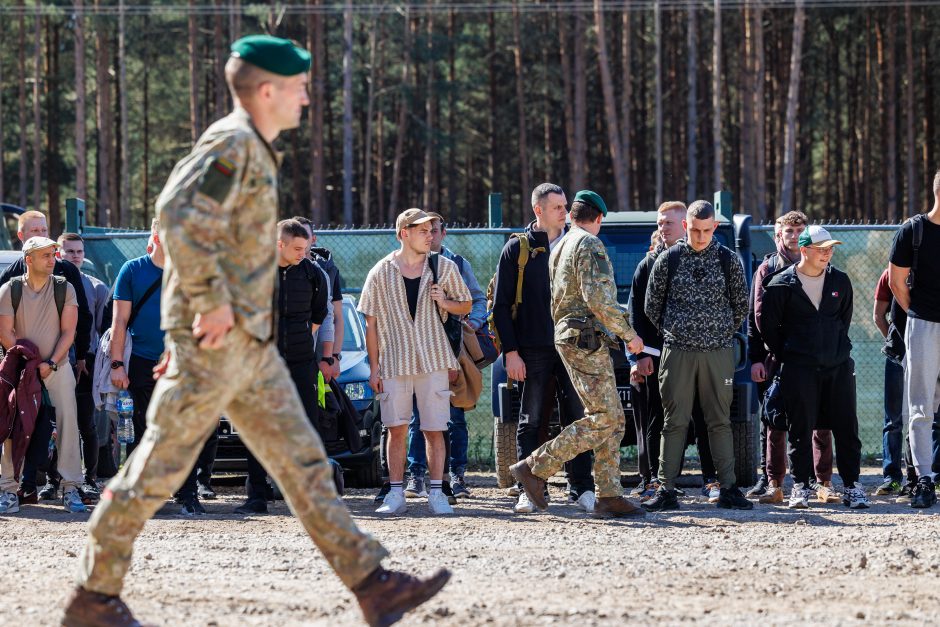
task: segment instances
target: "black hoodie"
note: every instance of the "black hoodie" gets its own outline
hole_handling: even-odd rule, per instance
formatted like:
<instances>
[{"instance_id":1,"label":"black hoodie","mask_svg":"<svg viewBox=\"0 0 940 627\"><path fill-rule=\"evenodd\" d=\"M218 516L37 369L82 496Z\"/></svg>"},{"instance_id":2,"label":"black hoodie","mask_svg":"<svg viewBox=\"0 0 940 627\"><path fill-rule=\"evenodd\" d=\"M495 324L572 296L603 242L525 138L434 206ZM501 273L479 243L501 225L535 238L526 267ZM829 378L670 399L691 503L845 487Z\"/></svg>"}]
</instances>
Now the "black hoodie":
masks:
<instances>
[{"instance_id":1,"label":"black hoodie","mask_svg":"<svg viewBox=\"0 0 940 627\"><path fill-rule=\"evenodd\" d=\"M796 263L775 275L766 285L759 324L760 331L769 350L785 365L797 365L821 369L826 369L841 365L850 357L852 345L848 335L853 311L853 288L848 275L832 266L827 267L820 306L818 311L803 289L796 272Z\"/></svg>"}]
</instances>

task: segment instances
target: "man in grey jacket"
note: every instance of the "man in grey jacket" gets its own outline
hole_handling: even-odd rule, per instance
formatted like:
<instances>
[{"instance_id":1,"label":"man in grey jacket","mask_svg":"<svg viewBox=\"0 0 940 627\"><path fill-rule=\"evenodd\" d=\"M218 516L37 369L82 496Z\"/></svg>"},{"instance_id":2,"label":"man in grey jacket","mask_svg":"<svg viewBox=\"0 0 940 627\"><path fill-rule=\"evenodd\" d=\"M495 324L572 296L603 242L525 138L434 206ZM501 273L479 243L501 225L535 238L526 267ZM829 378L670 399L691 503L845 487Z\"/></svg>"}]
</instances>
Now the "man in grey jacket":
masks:
<instances>
[{"instance_id":1,"label":"man in grey jacket","mask_svg":"<svg viewBox=\"0 0 940 627\"><path fill-rule=\"evenodd\" d=\"M704 414L711 449L721 488L717 506L723 508L749 509L754 506L744 498L736 484L730 414L734 374L733 337L748 313L747 288L742 265L737 255L713 238L717 225L713 205L700 199L690 205L683 223L687 236L658 257L651 271L645 302L645 312L650 321L662 332L664 340L659 377L664 413L659 478L661 485L654 497L641 505L649 511L678 509L675 480L680 468L692 408L697 393Z\"/></svg>"}]
</instances>

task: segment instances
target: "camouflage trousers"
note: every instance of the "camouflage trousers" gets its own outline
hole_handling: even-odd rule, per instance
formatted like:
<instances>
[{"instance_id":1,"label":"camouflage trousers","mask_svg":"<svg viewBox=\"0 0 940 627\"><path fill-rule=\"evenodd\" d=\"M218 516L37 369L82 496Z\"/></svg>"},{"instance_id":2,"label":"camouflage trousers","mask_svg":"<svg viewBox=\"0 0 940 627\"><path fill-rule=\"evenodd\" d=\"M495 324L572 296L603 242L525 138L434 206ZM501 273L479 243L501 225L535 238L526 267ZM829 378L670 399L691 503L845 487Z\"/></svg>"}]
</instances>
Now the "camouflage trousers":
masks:
<instances>
[{"instance_id":1,"label":"camouflage trousers","mask_svg":"<svg viewBox=\"0 0 940 627\"><path fill-rule=\"evenodd\" d=\"M556 347L569 372L572 383L585 409L584 417L568 425L557 437L541 446L528 457L529 467L535 475L546 480L563 468L563 464L582 452L589 450L594 450L593 470L598 497L620 497L623 492L620 480L620 443L624 435L625 418L616 385L613 364L606 344L592 353L570 344L559 342Z\"/></svg>"},{"instance_id":2,"label":"camouflage trousers","mask_svg":"<svg viewBox=\"0 0 940 627\"><path fill-rule=\"evenodd\" d=\"M378 567L387 552L374 538L358 529L336 491L323 442L310 424L288 370L273 344L259 341L236 326L226 337L224 346L217 350L200 350L188 331L167 331L167 349L171 357L169 369L157 383L147 414L147 429L141 442L105 490L90 520L89 539L81 559L78 584L91 591L117 596L131 562L133 542L148 519L161 508L187 477L210 431L216 428L220 414L227 415L245 443L281 487L290 508L345 585L352 588Z\"/></svg>"}]
</instances>

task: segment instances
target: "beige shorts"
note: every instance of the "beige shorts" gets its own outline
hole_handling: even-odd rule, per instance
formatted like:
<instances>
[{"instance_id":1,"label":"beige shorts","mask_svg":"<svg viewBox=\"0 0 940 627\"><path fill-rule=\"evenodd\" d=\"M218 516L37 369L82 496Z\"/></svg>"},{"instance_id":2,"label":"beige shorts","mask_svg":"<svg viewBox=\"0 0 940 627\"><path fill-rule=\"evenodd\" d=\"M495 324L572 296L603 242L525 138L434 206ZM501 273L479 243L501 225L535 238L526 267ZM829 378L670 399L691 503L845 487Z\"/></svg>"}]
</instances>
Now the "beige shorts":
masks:
<instances>
[{"instance_id":1,"label":"beige shorts","mask_svg":"<svg viewBox=\"0 0 940 627\"><path fill-rule=\"evenodd\" d=\"M422 431L447 431L450 417L450 398L452 394L449 388L448 370L441 370L427 374L396 377L382 380L383 392L377 395L380 405L382 423L388 427L408 425L411 419L416 401Z\"/></svg>"}]
</instances>

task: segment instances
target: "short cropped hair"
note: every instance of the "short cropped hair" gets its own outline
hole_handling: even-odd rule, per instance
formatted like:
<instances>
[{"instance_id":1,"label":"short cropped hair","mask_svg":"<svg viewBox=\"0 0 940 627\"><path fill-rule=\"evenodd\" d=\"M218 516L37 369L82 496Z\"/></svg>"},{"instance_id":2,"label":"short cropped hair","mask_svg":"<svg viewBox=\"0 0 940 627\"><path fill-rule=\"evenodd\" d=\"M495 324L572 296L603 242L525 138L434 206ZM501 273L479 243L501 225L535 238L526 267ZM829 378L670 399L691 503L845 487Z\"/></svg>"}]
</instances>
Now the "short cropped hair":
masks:
<instances>
[{"instance_id":1,"label":"short cropped hair","mask_svg":"<svg viewBox=\"0 0 940 627\"><path fill-rule=\"evenodd\" d=\"M563 190L559 185L545 182L534 188L531 195L531 206L533 207L540 206L542 201L550 194L564 194Z\"/></svg>"},{"instance_id":2,"label":"short cropped hair","mask_svg":"<svg viewBox=\"0 0 940 627\"><path fill-rule=\"evenodd\" d=\"M42 212L33 210L26 211L18 217L18 231L22 232L25 225L27 221L34 219L39 219L46 220L46 216Z\"/></svg>"},{"instance_id":3,"label":"short cropped hair","mask_svg":"<svg viewBox=\"0 0 940 627\"><path fill-rule=\"evenodd\" d=\"M576 223L590 223L595 221L597 217L602 215L602 212L592 205L579 200L572 203L572 207L570 212L571 220Z\"/></svg>"},{"instance_id":4,"label":"short cropped hair","mask_svg":"<svg viewBox=\"0 0 940 627\"><path fill-rule=\"evenodd\" d=\"M250 97L263 83L279 81L278 76L246 61L237 57L230 57L226 63L224 70L225 79L233 99Z\"/></svg>"},{"instance_id":5,"label":"short cropped hair","mask_svg":"<svg viewBox=\"0 0 940 627\"><path fill-rule=\"evenodd\" d=\"M807 216L802 212L793 210L777 218L775 224L781 226L804 226L808 224L809 220Z\"/></svg>"},{"instance_id":6,"label":"short cropped hair","mask_svg":"<svg viewBox=\"0 0 940 627\"><path fill-rule=\"evenodd\" d=\"M304 216L294 216L290 219L300 222L303 225L310 228L311 232L312 232L314 224L312 220Z\"/></svg>"},{"instance_id":7,"label":"short cropped hair","mask_svg":"<svg viewBox=\"0 0 940 627\"><path fill-rule=\"evenodd\" d=\"M687 212L687 207L684 202L676 201L666 201L659 206L657 210L658 214L663 214L669 212L669 211L680 210L683 212Z\"/></svg>"},{"instance_id":8,"label":"short cropped hair","mask_svg":"<svg viewBox=\"0 0 940 627\"><path fill-rule=\"evenodd\" d=\"M64 232L57 238L57 243L61 246L67 241L74 241L83 242L83 238L78 233Z\"/></svg>"},{"instance_id":9,"label":"short cropped hair","mask_svg":"<svg viewBox=\"0 0 940 627\"><path fill-rule=\"evenodd\" d=\"M933 190L934 196L937 196L940 191L940 170L938 170L935 175L933 182Z\"/></svg>"},{"instance_id":10,"label":"short cropped hair","mask_svg":"<svg viewBox=\"0 0 940 627\"><path fill-rule=\"evenodd\" d=\"M290 239L297 238L308 239L308 232L302 223L295 219L288 219L278 222L278 237L283 241L287 241Z\"/></svg>"},{"instance_id":11,"label":"short cropped hair","mask_svg":"<svg viewBox=\"0 0 940 627\"><path fill-rule=\"evenodd\" d=\"M687 214L687 220L698 219L702 220L713 219L715 216L715 211L713 205L707 201L703 200L696 200L688 207Z\"/></svg>"}]
</instances>

